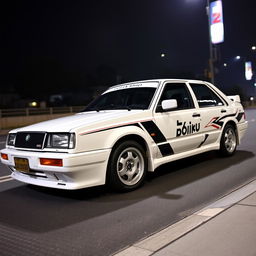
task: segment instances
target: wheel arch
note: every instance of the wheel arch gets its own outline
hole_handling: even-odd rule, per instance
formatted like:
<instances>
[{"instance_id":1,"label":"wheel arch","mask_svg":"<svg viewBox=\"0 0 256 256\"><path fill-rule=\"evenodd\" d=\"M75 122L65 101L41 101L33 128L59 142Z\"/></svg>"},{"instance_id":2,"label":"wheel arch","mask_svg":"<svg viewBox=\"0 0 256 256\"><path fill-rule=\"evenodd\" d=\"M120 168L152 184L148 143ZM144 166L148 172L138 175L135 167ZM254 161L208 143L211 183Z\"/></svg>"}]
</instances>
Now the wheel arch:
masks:
<instances>
[{"instance_id":1,"label":"wheel arch","mask_svg":"<svg viewBox=\"0 0 256 256\"><path fill-rule=\"evenodd\" d=\"M238 131L236 123L232 120L230 120L225 123L225 124L222 131L220 141L220 147L218 152L220 156L225 157L229 157L233 155L236 151L236 150L238 143ZM227 135L226 131L232 128L233 132L235 136L235 139L231 137L232 138L229 138L229 134ZM233 145L230 145L231 144Z\"/></svg>"},{"instance_id":2,"label":"wheel arch","mask_svg":"<svg viewBox=\"0 0 256 256\"><path fill-rule=\"evenodd\" d=\"M238 129L237 128L237 124L234 120L230 120L226 122L224 126L224 127L228 125L234 126L232 127L234 128L237 138L238 143L240 141L239 136Z\"/></svg>"},{"instance_id":3,"label":"wheel arch","mask_svg":"<svg viewBox=\"0 0 256 256\"><path fill-rule=\"evenodd\" d=\"M145 151L147 159L148 165L148 172L153 172L153 165L151 155L151 151L147 142L143 137L137 134L129 134L121 137L116 140L112 148L111 153L109 157L108 161L110 161L111 155L115 148L120 144L125 141L135 141L142 146Z\"/></svg>"}]
</instances>

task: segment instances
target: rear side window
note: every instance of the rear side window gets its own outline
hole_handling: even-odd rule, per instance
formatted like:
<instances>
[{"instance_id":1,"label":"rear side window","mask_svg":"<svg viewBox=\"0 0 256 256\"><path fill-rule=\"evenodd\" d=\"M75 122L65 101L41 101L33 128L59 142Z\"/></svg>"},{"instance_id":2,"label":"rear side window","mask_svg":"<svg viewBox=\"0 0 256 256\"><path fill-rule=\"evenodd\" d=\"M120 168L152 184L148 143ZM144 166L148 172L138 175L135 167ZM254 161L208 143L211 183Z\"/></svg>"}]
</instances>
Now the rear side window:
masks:
<instances>
[{"instance_id":1,"label":"rear side window","mask_svg":"<svg viewBox=\"0 0 256 256\"><path fill-rule=\"evenodd\" d=\"M224 104L221 98L209 88L206 85L202 84L190 84L195 95L196 96L199 107L203 108L204 107L210 107L219 106L223 106Z\"/></svg>"}]
</instances>

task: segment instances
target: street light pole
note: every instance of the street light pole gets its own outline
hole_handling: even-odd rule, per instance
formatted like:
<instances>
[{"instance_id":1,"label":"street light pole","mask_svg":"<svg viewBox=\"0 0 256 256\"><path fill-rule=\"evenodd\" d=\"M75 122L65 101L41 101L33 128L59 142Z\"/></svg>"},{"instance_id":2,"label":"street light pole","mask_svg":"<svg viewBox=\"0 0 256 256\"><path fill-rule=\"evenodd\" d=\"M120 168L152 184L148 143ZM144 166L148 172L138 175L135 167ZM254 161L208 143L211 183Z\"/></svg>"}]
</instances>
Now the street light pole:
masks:
<instances>
[{"instance_id":1,"label":"street light pole","mask_svg":"<svg viewBox=\"0 0 256 256\"><path fill-rule=\"evenodd\" d=\"M213 85L215 81L214 67L213 58L213 46L211 40L211 25L210 8L210 0L207 0L207 7L206 7L208 19L209 36L209 64L210 76L210 80Z\"/></svg>"}]
</instances>

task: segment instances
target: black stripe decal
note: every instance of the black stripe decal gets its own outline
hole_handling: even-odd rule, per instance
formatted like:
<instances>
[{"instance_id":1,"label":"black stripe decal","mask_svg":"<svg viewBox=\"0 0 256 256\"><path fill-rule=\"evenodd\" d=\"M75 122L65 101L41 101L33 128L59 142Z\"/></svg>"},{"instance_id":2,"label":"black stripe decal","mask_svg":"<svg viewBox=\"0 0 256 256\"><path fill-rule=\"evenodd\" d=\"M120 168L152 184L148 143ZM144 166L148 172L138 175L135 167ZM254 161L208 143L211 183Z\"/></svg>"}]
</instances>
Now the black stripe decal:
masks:
<instances>
[{"instance_id":1,"label":"black stripe decal","mask_svg":"<svg viewBox=\"0 0 256 256\"><path fill-rule=\"evenodd\" d=\"M236 118L238 122L240 122L244 114L244 112L240 112L240 114L239 112Z\"/></svg>"},{"instance_id":2,"label":"black stripe decal","mask_svg":"<svg viewBox=\"0 0 256 256\"><path fill-rule=\"evenodd\" d=\"M205 134L205 138L204 139L200 144L198 147L199 148L204 144L209 136L209 134Z\"/></svg>"},{"instance_id":3,"label":"black stripe decal","mask_svg":"<svg viewBox=\"0 0 256 256\"><path fill-rule=\"evenodd\" d=\"M165 144L158 145L160 151L163 157L168 156L174 154L173 150L169 143L165 143Z\"/></svg>"},{"instance_id":4,"label":"black stripe decal","mask_svg":"<svg viewBox=\"0 0 256 256\"><path fill-rule=\"evenodd\" d=\"M232 117L237 115L235 114L237 113L233 114L226 115L222 117L217 121L219 121L227 117Z\"/></svg>"},{"instance_id":5,"label":"black stripe decal","mask_svg":"<svg viewBox=\"0 0 256 256\"><path fill-rule=\"evenodd\" d=\"M221 128L223 126L224 122L222 121L220 121L228 117L233 117L237 115L237 113L233 114L226 115L222 117L220 117L213 121L212 123L220 126ZM238 118L237 116L236 118ZM239 114L238 115L239 117Z\"/></svg>"},{"instance_id":6,"label":"black stripe decal","mask_svg":"<svg viewBox=\"0 0 256 256\"><path fill-rule=\"evenodd\" d=\"M159 145L157 145L162 155L162 156L166 156L174 154L174 152L171 146L167 141L167 140L161 131L156 124L152 121L148 121L146 122L142 122L141 124L146 130L149 134L156 144L166 142L166 143Z\"/></svg>"},{"instance_id":7,"label":"black stripe decal","mask_svg":"<svg viewBox=\"0 0 256 256\"><path fill-rule=\"evenodd\" d=\"M167 141L165 137L160 130L156 124L152 121L146 121L148 122L143 122L141 123L143 126L147 131L150 135L154 141L155 143L159 143L166 142Z\"/></svg>"}]
</instances>

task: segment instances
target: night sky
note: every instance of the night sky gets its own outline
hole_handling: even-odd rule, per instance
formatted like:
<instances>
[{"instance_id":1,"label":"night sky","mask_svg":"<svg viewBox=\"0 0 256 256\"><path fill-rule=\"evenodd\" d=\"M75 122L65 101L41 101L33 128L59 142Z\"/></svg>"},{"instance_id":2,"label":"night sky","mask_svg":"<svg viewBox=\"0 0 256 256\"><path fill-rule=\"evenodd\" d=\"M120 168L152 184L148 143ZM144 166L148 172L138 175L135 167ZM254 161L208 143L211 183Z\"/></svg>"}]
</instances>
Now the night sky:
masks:
<instances>
[{"instance_id":1,"label":"night sky","mask_svg":"<svg viewBox=\"0 0 256 256\"><path fill-rule=\"evenodd\" d=\"M172 78L203 78L204 70L208 66L209 48L208 22L206 12L206 0L139 0L119 1L115 0L101 1L66 1L50 1L20 0L18 1L6 1L1 7L1 56L0 60L1 70L1 88L7 88L32 95L41 90L45 93L58 93L64 91L81 90L90 86L98 86L111 85L118 80L123 82L135 80L165 77ZM246 82L244 78L243 64L234 62L234 56L239 55L248 60L253 60L256 64L256 54L250 50L251 46L256 44L255 20L256 0L223 0L223 4L225 28L225 42L218 47L220 59L216 65L217 70L216 83L222 89L232 88L235 84L247 89L248 94L253 93L253 82ZM231 64L226 68L221 67L224 62ZM166 54L164 58L160 58L162 53Z\"/></svg>"}]
</instances>

